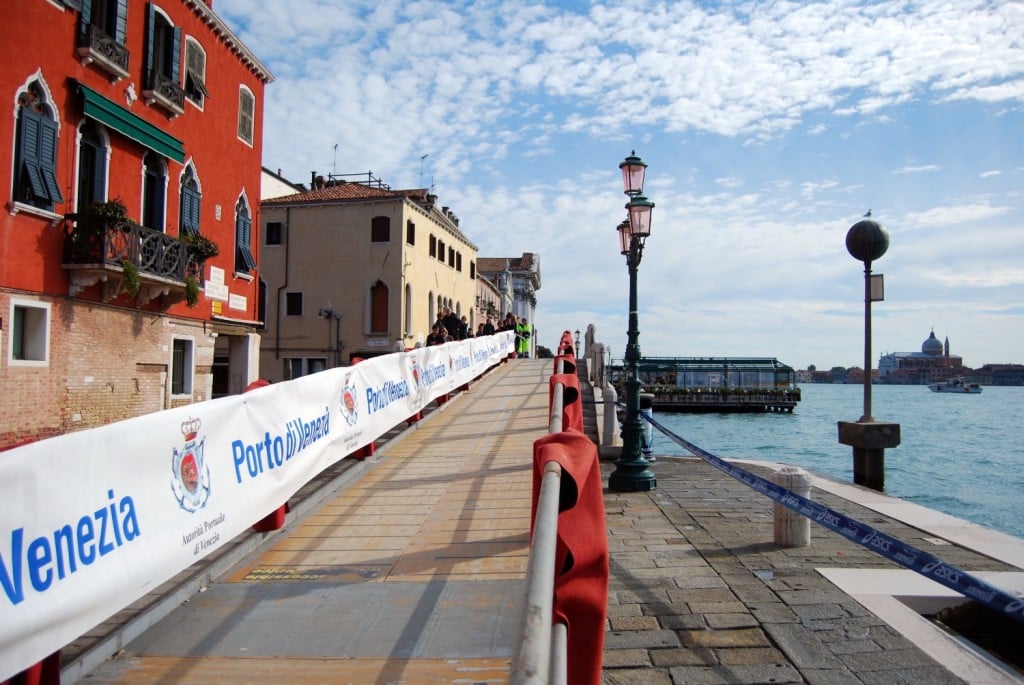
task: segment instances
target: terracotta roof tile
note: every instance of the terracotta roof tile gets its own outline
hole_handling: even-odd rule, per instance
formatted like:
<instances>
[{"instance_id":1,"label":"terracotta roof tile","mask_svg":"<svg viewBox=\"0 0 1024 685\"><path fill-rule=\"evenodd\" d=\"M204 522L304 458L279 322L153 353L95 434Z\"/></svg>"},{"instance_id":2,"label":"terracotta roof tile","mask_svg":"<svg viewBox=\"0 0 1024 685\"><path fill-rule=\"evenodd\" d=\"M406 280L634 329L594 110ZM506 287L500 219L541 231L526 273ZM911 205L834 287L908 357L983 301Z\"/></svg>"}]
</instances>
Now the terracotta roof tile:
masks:
<instances>
[{"instance_id":1,"label":"terracotta roof tile","mask_svg":"<svg viewBox=\"0 0 1024 685\"><path fill-rule=\"evenodd\" d=\"M496 272L503 271L507 260L509 271L533 271L535 260L535 254L526 252L520 257L486 258L478 258L477 262L478 270L485 272Z\"/></svg>"},{"instance_id":2,"label":"terracotta roof tile","mask_svg":"<svg viewBox=\"0 0 1024 685\"><path fill-rule=\"evenodd\" d=\"M411 191L396 191L384 189L357 183L341 183L330 187L317 188L285 196L263 200L261 204L271 206L275 205L312 204L328 202L337 202L386 198L400 198L407 197Z\"/></svg>"}]
</instances>

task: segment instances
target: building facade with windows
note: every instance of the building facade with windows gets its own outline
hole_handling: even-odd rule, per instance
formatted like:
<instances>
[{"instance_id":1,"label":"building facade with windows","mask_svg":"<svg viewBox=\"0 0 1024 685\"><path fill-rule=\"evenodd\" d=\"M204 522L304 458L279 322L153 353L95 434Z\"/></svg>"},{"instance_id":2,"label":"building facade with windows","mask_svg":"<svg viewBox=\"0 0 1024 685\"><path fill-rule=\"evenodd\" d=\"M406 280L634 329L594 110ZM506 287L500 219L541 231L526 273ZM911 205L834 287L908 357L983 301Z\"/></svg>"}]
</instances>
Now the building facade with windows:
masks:
<instances>
[{"instance_id":1,"label":"building facade with windows","mask_svg":"<svg viewBox=\"0 0 1024 685\"><path fill-rule=\"evenodd\" d=\"M533 331L530 343L530 357L536 357L536 340L538 336L535 327L535 313L537 302L537 292L541 287L540 254L526 252L520 257L512 257L496 258L488 257L479 259L479 273L493 283L507 303L508 311L512 312L518 320L525 318Z\"/></svg>"},{"instance_id":2,"label":"building facade with windows","mask_svg":"<svg viewBox=\"0 0 1024 685\"><path fill-rule=\"evenodd\" d=\"M0 222L0 446L55 435L242 390L258 373L258 240L263 91L274 78L213 11L210 0L20 0L5 6L0 64L0 95L8 104L0 122L0 190L6 197ZM34 37L31 50L16 37Z\"/></svg>"},{"instance_id":3,"label":"building facade with windows","mask_svg":"<svg viewBox=\"0 0 1024 685\"><path fill-rule=\"evenodd\" d=\"M424 343L438 312L445 307L466 318L471 331L476 329L476 247L460 229L458 218L425 189L393 190L367 173L362 183L314 176L309 190L262 201L263 222L261 272L267 287L265 328L262 332L261 375L271 381L287 380L331 367L349 364L353 358L369 358Z\"/></svg>"}]
</instances>

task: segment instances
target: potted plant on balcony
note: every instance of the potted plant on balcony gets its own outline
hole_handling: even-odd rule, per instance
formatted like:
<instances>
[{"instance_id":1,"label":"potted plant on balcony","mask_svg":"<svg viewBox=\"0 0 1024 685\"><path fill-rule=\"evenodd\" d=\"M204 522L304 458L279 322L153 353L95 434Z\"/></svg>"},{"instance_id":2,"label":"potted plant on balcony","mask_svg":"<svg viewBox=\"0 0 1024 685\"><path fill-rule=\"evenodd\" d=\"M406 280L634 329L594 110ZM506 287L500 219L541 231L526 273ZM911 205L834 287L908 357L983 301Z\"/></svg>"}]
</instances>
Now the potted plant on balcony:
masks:
<instances>
[{"instance_id":1,"label":"potted plant on balcony","mask_svg":"<svg viewBox=\"0 0 1024 685\"><path fill-rule=\"evenodd\" d=\"M66 228L66 246L67 256L73 261L86 259L102 261L105 257L105 236L109 230L125 230L128 224L127 209L119 197L109 201L90 203L79 213L66 215L67 219L74 221L74 225L68 224Z\"/></svg>"},{"instance_id":2,"label":"potted plant on balcony","mask_svg":"<svg viewBox=\"0 0 1024 685\"><path fill-rule=\"evenodd\" d=\"M202 263L208 259L219 255L219 248L215 242L195 231L185 231L182 236L182 239L189 247L190 252L197 262Z\"/></svg>"}]
</instances>

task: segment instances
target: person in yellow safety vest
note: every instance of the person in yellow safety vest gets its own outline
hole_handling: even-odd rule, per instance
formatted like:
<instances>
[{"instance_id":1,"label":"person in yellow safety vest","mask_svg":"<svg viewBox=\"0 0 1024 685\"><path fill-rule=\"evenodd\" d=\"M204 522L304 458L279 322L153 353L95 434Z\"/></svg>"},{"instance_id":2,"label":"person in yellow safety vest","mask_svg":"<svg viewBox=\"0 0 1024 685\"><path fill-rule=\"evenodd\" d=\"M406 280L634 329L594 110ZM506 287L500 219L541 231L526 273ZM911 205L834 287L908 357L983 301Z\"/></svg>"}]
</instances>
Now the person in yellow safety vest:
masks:
<instances>
[{"instance_id":1,"label":"person in yellow safety vest","mask_svg":"<svg viewBox=\"0 0 1024 685\"><path fill-rule=\"evenodd\" d=\"M531 328L524 316L515 327L517 358L529 358Z\"/></svg>"}]
</instances>

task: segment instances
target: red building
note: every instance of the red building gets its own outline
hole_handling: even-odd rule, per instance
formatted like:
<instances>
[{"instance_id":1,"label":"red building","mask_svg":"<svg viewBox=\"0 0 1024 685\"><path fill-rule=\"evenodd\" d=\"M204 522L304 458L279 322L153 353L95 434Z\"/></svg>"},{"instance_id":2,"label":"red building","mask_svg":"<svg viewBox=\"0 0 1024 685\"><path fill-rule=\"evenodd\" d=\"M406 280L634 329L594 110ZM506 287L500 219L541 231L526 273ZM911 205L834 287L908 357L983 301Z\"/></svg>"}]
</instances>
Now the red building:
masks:
<instances>
[{"instance_id":1,"label":"red building","mask_svg":"<svg viewBox=\"0 0 1024 685\"><path fill-rule=\"evenodd\" d=\"M260 283L258 264L263 89L274 78L213 11L211 0L19 0L5 4L0 32L0 101L8 103L0 120L0 195L5 196L0 221L0 447L242 391L258 374Z\"/></svg>"}]
</instances>

